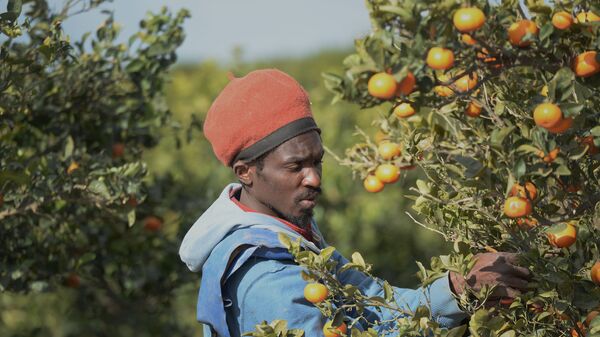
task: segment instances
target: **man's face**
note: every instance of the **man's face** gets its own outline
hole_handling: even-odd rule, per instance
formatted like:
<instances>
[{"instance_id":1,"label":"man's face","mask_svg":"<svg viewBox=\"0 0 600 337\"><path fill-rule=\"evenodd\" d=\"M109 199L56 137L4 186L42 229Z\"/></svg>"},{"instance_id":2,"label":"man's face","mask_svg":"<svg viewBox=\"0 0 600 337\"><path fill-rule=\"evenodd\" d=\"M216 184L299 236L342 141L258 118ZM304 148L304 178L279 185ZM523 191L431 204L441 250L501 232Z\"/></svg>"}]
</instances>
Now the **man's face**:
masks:
<instances>
[{"instance_id":1,"label":"man's face","mask_svg":"<svg viewBox=\"0 0 600 337\"><path fill-rule=\"evenodd\" d=\"M271 215L275 215L302 227L306 227L310 223L317 200L321 190L322 159L324 152L319 135L316 131L311 131L295 137L282 144L264 158L264 164L261 171L257 166L253 179L250 194L261 204L270 211Z\"/></svg>"}]
</instances>

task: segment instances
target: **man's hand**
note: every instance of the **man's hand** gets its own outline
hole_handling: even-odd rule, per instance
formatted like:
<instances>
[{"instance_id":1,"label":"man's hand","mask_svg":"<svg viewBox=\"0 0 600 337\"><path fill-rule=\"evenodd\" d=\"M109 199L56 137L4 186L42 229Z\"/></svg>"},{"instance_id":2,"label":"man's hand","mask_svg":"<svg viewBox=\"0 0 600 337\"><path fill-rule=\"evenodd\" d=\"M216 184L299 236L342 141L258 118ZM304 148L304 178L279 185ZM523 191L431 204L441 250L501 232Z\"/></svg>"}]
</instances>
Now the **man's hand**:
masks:
<instances>
[{"instance_id":1,"label":"man's hand","mask_svg":"<svg viewBox=\"0 0 600 337\"><path fill-rule=\"evenodd\" d=\"M450 285L452 290L455 294L460 295L468 288L476 292L480 291L484 285L495 286L493 293L488 299L486 306L490 306L497 305L502 300L511 299L519 295L521 291L527 288L528 282L531 278L531 274L528 269L517 265L517 254L509 253L499 252L501 253L484 253L475 255L476 262L466 278L454 272L450 272Z\"/></svg>"}]
</instances>

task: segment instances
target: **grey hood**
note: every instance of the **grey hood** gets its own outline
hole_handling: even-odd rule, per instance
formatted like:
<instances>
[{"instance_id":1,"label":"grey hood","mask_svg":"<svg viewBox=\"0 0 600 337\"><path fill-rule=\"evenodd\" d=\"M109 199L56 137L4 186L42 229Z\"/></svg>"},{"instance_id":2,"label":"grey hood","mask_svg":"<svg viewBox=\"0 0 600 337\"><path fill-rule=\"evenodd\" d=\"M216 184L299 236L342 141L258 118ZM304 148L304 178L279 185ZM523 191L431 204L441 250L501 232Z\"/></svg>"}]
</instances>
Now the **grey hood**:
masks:
<instances>
[{"instance_id":1,"label":"grey hood","mask_svg":"<svg viewBox=\"0 0 600 337\"><path fill-rule=\"evenodd\" d=\"M205 263L214 247L231 232L241 228L246 228L250 227L266 229L276 232L280 232L286 234L294 240L300 238L306 247L316 252L321 251L316 246L275 218L264 214L244 211L230 199L231 191L241 188L241 184L234 183L227 185L218 198L200 217L192 226L186 234L179 249L179 254L181 259L191 271L196 272L200 271ZM314 232L321 236L316 225L313 220L312 227Z\"/></svg>"}]
</instances>

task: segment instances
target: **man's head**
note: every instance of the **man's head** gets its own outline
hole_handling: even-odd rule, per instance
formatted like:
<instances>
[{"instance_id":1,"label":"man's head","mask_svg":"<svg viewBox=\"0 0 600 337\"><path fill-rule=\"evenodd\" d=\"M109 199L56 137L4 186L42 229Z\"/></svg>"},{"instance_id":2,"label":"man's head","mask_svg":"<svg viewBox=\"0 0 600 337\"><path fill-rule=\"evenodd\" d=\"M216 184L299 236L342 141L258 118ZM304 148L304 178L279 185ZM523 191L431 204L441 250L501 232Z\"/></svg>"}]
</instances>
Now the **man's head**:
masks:
<instances>
[{"instance_id":1,"label":"man's head","mask_svg":"<svg viewBox=\"0 0 600 337\"><path fill-rule=\"evenodd\" d=\"M277 69L255 70L244 77L232 79L215 100L209 110L204 125L204 132L219 160L225 165L232 167L244 188L241 200L258 211L281 217L304 227L311 218L316 196L320 191L321 162L323 151L318 128L313 118L307 93L292 77Z\"/></svg>"},{"instance_id":2,"label":"man's head","mask_svg":"<svg viewBox=\"0 0 600 337\"><path fill-rule=\"evenodd\" d=\"M239 160L233 166L234 172L242 184L252 206L258 211L280 217L302 227L306 227L310 223L317 200L321 192L321 178L322 170L321 165L324 152L319 134L315 131L310 131L290 139L263 156L250 163Z\"/></svg>"}]
</instances>

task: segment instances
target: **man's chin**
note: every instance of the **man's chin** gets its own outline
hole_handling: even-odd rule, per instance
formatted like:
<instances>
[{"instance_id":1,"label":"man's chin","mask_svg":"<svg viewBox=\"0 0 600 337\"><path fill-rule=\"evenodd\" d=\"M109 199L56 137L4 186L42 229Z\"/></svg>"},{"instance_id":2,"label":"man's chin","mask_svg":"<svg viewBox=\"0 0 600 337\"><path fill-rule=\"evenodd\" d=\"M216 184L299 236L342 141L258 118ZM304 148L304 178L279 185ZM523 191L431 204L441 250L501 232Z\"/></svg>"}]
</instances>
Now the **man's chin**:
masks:
<instances>
[{"instance_id":1,"label":"man's chin","mask_svg":"<svg viewBox=\"0 0 600 337\"><path fill-rule=\"evenodd\" d=\"M310 224L312 220L313 212L312 208L307 210L302 210L302 214L298 216L288 216L287 215L286 220L297 226L301 227L302 228L307 228Z\"/></svg>"}]
</instances>

